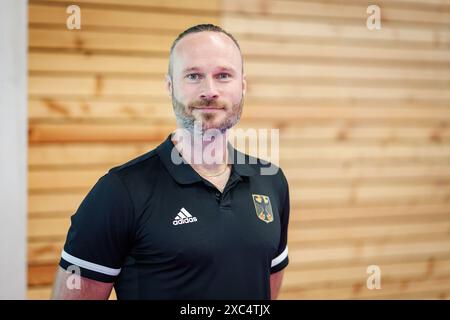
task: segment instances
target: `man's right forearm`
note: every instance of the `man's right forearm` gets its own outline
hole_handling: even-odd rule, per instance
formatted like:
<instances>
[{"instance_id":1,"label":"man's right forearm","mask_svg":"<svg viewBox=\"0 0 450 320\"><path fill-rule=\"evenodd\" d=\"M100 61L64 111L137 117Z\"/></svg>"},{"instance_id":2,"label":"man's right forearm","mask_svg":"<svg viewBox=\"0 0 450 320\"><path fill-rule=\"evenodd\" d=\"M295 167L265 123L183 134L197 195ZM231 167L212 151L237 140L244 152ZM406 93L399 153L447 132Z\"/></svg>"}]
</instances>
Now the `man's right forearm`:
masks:
<instances>
[{"instance_id":1,"label":"man's right forearm","mask_svg":"<svg viewBox=\"0 0 450 320\"><path fill-rule=\"evenodd\" d=\"M51 299L56 300L107 300L109 297L113 287L113 283L106 283L97 281L79 276L79 286L73 287L67 284L71 281L70 277L78 276L64 270L59 266L57 273L52 293Z\"/></svg>"}]
</instances>

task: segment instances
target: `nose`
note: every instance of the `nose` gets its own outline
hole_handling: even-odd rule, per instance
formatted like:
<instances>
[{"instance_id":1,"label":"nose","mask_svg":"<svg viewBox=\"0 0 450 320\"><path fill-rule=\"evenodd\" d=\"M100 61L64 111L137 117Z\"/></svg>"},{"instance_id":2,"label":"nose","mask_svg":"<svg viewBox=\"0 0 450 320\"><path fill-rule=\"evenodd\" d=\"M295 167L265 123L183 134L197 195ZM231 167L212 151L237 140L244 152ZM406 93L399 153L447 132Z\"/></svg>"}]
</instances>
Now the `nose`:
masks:
<instances>
[{"instance_id":1,"label":"nose","mask_svg":"<svg viewBox=\"0 0 450 320\"><path fill-rule=\"evenodd\" d=\"M204 82L204 86L203 87L200 95L200 99L205 100L210 100L217 99L219 96L217 89L214 84L213 79L209 78L206 78Z\"/></svg>"}]
</instances>

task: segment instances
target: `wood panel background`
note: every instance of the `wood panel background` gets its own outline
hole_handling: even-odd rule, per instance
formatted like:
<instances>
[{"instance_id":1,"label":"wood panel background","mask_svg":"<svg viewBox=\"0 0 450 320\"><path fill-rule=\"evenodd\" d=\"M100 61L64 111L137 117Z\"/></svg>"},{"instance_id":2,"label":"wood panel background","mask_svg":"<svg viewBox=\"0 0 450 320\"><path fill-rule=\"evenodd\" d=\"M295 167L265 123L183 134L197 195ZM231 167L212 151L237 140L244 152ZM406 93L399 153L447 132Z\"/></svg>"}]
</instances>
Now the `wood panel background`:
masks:
<instances>
[{"instance_id":1,"label":"wood panel background","mask_svg":"<svg viewBox=\"0 0 450 320\"><path fill-rule=\"evenodd\" d=\"M290 181L292 209L289 235L290 265L286 272L280 299L325 299L398 298L449 299L450 292L450 0L407 0L375 1L381 7L382 29L371 31L366 27L368 1L354 0L295 1L291 0L169 0L112 0L46 1L30 0L29 7L29 152L28 296L32 299L47 299L71 216L96 180L111 167L146 152L161 142L174 127L172 107L164 89L163 77L167 67L168 50L175 36L188 26L207 22L219 24L236 36L243 50L249 87L240 128L280 128L281 164ZM65 25L69 3L81 6L82 30L67 30ZM381 269L381 290L369 290L366 286L368 265L378 265Z\"/></svg>"}]
</instances>

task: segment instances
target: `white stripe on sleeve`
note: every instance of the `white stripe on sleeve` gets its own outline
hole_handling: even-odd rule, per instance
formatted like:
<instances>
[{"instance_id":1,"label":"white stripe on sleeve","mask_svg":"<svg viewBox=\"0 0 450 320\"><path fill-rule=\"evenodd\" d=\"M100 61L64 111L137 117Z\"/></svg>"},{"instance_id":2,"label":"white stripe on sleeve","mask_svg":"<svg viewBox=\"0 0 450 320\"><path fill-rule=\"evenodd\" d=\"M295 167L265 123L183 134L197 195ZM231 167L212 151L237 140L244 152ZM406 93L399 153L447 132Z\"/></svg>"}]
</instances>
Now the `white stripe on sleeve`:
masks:
<instances>
[{"instance_id":1,"label":"white stripe on sleeve","mask_svg":"<svg viewBox=\"0 0 450 320\"><path fill-rule=\"evenodd\" d=\"M279 255L274 259L273 259L271 263L271 267L273 267L277 265L283 261L288 255L288 246L286 246L285 250Z\"/></svg>"},{"instance_id":2,"label":"white stripe on sleeve","mask_svg":"<svg viewBox=\"0 0 450 320\"><path fill-rule=\"evenodd\" d=\"M121 269L115 269L107 267L97 264L80 259L69 254L63 250L61 254L61 257L68 262L83 268L86 269L104 274L111 276L116 276L120 273Z\"/></svg>"}]
</instances>

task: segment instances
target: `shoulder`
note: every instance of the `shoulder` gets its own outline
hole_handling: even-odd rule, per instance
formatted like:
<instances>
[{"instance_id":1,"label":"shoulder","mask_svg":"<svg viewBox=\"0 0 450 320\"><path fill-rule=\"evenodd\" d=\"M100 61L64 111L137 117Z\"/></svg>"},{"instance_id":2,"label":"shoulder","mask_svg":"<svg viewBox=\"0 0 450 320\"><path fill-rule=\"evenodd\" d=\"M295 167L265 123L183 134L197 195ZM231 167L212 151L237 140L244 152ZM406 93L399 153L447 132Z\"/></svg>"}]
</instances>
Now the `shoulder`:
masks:
<instances>
[{"instance_id":1,"label":"shoulder","mask_svg":"<svg viewBox=\"0 0 450 320\"><path fill-rule=\"evenodd\" d=\"M244 153L238 150L235 150L236 156L235 161L239 164L242 159L244 159L244 164L250 167L254 172L254 176L259 179L269 180L282 186L287 186L288 184L287 179L281 167L267 160L252 156Z\"/></svg>"},{"instance_id":2,"label":"shoulder","mask_svg":"<svg viewBox=\"0 0 450 320\"><path fill-rule=\"evenodd\" d=\"M268 186L277 193L281 201L289 197L289 188L288 181L281 167L276 165L269 161L243 153L235 149L235 156L234 160L240 170L246 170L250 177L250 178L255 184Z\"/></svg>"},{"instance_id":3,"label":"shoulder","mask_svg":"<svg viewBox=\"0 0 450 320\"><path fill-rule=\"evenodd\" d=\"M146 174L152 174L156 173L159 168L160 162L156 149L153 149L146 153L128 161L124 163L109 169L108 174L116 176L122 180L126 181L131 178L134 179L142 176Z\"/></svg>"},{"instance_id":4,"label":"shoulder","mask_svg":"<svg viewBox=\"0 0 450 320\"><path fill-rule=\"evenodd\" d=\"M155 148L148 152L127 162L110 169L106 175L109 179L114 180L118 183L120 183L127 192L133 203L138 206L141 203L146 200L147 196L152 193L152 190L156 184L163 169L162 166L161 161Z\"/></svg>"}]
</instances>

